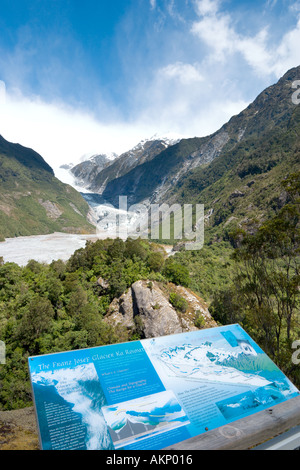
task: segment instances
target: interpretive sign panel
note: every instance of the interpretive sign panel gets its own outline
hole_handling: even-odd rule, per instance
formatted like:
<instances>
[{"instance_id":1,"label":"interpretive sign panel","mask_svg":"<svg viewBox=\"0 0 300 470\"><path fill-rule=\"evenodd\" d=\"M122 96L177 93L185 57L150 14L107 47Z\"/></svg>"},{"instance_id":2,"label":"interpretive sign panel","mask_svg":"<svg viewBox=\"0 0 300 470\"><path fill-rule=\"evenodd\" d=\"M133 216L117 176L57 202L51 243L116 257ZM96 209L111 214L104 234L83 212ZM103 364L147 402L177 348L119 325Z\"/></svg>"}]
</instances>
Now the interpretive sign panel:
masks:
<instances>
[{"instance_id":1,"label":"interpretive sign panel","mask_svg":"<svg viewBox=\"0 0 300 470\"><path fill-rule=\"evenodd\" d=\"M159 450L278 404L300 395L298 390L238 324L127 343L33 357L29 358L29 368L40 438L41 448L45 450L66 450L70 449L103 450L123 449L128 450Z\"/></svg>"}]
</instances>

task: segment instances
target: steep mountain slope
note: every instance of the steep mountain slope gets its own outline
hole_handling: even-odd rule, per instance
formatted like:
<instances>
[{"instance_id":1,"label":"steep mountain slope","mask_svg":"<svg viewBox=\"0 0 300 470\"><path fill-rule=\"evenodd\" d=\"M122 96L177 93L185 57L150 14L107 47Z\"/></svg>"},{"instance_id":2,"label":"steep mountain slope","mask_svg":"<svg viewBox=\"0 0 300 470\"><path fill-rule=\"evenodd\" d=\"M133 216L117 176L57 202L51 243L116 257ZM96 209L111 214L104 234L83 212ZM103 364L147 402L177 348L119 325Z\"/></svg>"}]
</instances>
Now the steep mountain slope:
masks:
<instances>
[{"instance_id":1,"label":"steep mountain slope","mask_svg":"<svg viewBox=\"0 0 300 470\"><path fill-rule=\"evenodd\" d=\"M101 195L109 182L125 175L134 168L147 162L150 161L168 147L172 142L166 140L161 138L153 138L153 139L142 141L132 149L124 153L104 167L101 165L95 166L88 176L89 177L84 177L84 172L88 167L89 163L85 162L73 168L71 171L77 178L85 179L85 188Z\"/></svg>"},{"instance_id":2,"label":"steep mountain slope","mask_svg":"<svg viewBox=\"0 0 300 470\"><path fill-rule=\"evenodd\" d=\"M119 195L127 195L131 204L144 201L153 202L160 202L183 201L189 204L191 195L194 200L206 202L200 196L203 189L208 187L222 177L226 172L237 165L245 165L244 171L241 166L238 173L245 171L249 173L261 172L265 168L277 166L278 156L274 158L275 142L272 149L269 145L268 155L265 155L267 142L279 135L284 139L285 132L294 133L293 125L297 125L297 107L292 101L292 82L300 78L300 67L296 67L288 72L274 85L263 91L251 105L238 115L234 117L217 132L208 137L182 140L177 144L164 150L151 160L134 168L127 174L109 182L103 193L104 200L117 204ZM252 154L252 164L248 149L253 149L261 155L260 166L256 169ZM189 184L189 177L193 182L196 174L200 179L203 174L202 183ZM280 154L281 143L277 143L277 149ZM240 153L243 147L245 152L243 158ZM217 191L213 191L215 198L221 188ZM193 188L190 192L186 188Z\"/></svg>"},{"instance_id":3,"label":"steep mountain slope","mask_svg":"<svg viewBox=\"0 0 300 470\"><path fill-rule=\"evenodd\" d=\"M70 171L74 176L76 180L75 181L77 186L85 188L88 188L93 181L97 178L98 174L114 162L108 156L104 154L99 155L95 155L71 168Z\"/></svg>"},{"instance_id":4,"label":"steep mountain slope","mask_svg":"<svg viewBox=\"0 0 300 470\"><path fill-rule=\"evenodd\" d=\"M240 121L246 125L243 139L230 150L225 149L219 157L206 167L199 167L190 172L167 193L166 198L169 203L173 202L182 203L203 203L209 216L209 228L214 238L226 238L233 228L239 227L251 232L255 227L271 216L288 202L288 197L281 184L285 177L300 169L300 106L293 104L291 99L292 93L291 83L300 75L300 67L289 72L274 86L262 93L252 105L244 112L230 121L227 126L234 127Z\"/></svg>"},{"instance_id":5,"label":"steep mountain slope","mask_svg":"<svg viewBox=\"0 0 300 470\"><path fill-rule=\"evenodd\" d=\"M71 187L60 182L54 175L53 171L40 155L31 149L16 144L10 143L0 136L0 238L24 235L45 234L57 231L80 233L91 233L95 230L88 220L89 207L80 194Z\"/></svg>"}]
</instances>

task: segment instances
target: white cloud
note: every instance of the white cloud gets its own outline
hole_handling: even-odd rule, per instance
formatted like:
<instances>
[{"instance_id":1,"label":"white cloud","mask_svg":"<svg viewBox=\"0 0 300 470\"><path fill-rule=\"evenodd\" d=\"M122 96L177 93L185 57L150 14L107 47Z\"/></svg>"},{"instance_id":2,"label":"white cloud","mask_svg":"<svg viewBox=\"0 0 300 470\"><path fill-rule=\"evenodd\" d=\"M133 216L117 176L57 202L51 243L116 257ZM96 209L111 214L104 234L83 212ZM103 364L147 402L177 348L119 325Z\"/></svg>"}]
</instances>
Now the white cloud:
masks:
<instances>
[{"instance_id":1,"label":"white cloud","mask_svg":"<svg viewBox=\"0 0 300 470\"><path fill-rule=\"evenodd\" d=\"M284 35L281 42L276 51L276 56L274 56L278 59L274 61L273 68L278 77L284 73L289 69L296 66L300 65L300 56L299 52L300 36L300 19L299 17L296 27L289 32Z\"/></svg>"},{"instance_id":2,"label":"white cloud","mask_svg":"<svg viewBox=\"0 0 300 470\"><path fill-rule=\"evenodd\" d=\"M19 92L7 93L1 101L0 114L0 134L9 141L32 148L43 156L43 158L56 170L62 163L78 162L83 155L89 153L93 154L97 153L114 152L119 154L131 148L147 135L155 134L155 128L146 128L141 125L133 125L117 122L113 125L99 122L84 110L70 108L61 103L47 103L36 97L26 98ZM3 84L0 88L2 97L5 89Z\"/></svg>"},{"instance_id":3,"label":"white cloud","mask_svg":"<svg viewBox=\"0 0 300 470\"><path fill-rule=\"evenodd\" d=\"M117 104L113 112L101 90L97 111L103 118L96 119L92 114L79 106L72 108L58 102L48 102L37 97L27 97L21 92L9 90L5 92L5 83L0 81L0 132L7 140L28 146L39 152L54 169L64 163L79 161L84 154L114 152L119 154L131 148L141 140L156 134L163 135L172 132L188 137L208 135L219 128L234 115L243 110L249 103L245 97L252 98L265 87L271 84L275 75L279 77L290 68L299 64L300 20L296 21L300 13L296 7L300 2L294 3L295 26L275 43L270 41L272 31L264 27L252 34L240 30L234 16L223 8L220 0L193 0L196 14L191 28L187 29L190 23L186 21L183 29L173 36L164 59L147 74L144 69L137 76L133 87L123 91L130 94L130 106L126 123ZM5 81L21 88L26 79L19 61L11 60L8 64L9 73L2 75ZM173 18L177 13L173 0L167 0L169 15ZM155 0L149 0L150 8L156 8L158 19L164 14ZM188 47L187 51L183 50L183 30ZM111 120L115 116L114 123L106 123L105 116ZM11 81L10 76L21 77L16 81ZM6 56L0 63L4 68ZM51 83L46 82L45 87L50 87ZM55 91L56 80L52 84Z\"/></svg>"},{"instance_id":4,"label":"white cloud","mask_svg":"<svg viewBox=\"0 0 300 470\"><path fill-rule=\"evenodd\" d=\"M203 81L203 78L200 72L198 64L185 64L181 62L176 62L165 67L161 69L159 73L165 77L171 79L175 79L179 80L182 84L187 85L197 82Z\"/></svg>"},{"instance_id":5,"label":"white cloud","mask_svg":"<svg viewBox=\"0 0 300 470\"><path fill-rule=\"evenodd\" d=\"M238 53L242 54L247 63L259 73L266 74L270 74L270 63L271 57L266 47L267 33L265 29L260 31L257 35L252 37L244 36L236 32L233 26L231 25L232 21L230 15L226 14L221 14L211 8L209 11L207 7L208 14L203 16L200 20L194 23L192 27L192 33L207 44L213 51L212 61L228 61L230 55Z\"/></svg>"},{"instance_id":6,"label":"white cloud","mask_svg":"<svg viewBox=\"0 0 300 470\"><path fill-rule=\"evenodd\" d=\"M289 10L293 13L299 13L300 11L300 1L298 0L297 1L293 3L289 6Z\"/></svg>"},{"instance_id":7,"label":"white cloud","mask_svg":"<svg viewBox=\"0 0 300 470\"><path fill-rule=\"evenodd\" d=\"M214 52L214 56L213 60L225 60L225 54L231 53L235 51L237 37L230 25L230 18L228 14L221 17L211 16L213 15L207 15L200 20L194 23L191 32L207 44Z\"/></svg>"},{"instance_id":8,"label":"white cloud","mask_svg":"<svg viewBox=\"0 0 300 470\"><path fill-rule=\"evenodd\" d=\"M252 37L237 38L238 42L236 48L237 51L241 53L248 64L259 74L264 75L268 75L273 72L272 65L273 59L271 51L269 51L266 44L267 36L267 30L261 30L256 36Z\"/></svg>"},{"instance_id":9,"label":"white cloud","mask_svg":"<svg viewBox=\"0 0 300 470\"><path fill-rule=\"evenodd\" d=\"M199 15L205 15L212 14L216 14L218 10L219 4L220 3L216 0L198 0L196 3L196 8Z\"/></svg>"},{"instance_id":10,"label":"white cloud","mask_svg":"<svg viewBox=\"0 0 300 470\"><path fill-rule=\"evenodd\" d=\"M261 29L258 33L251 36L239 33L234 25L233 19L228 13L224 13L219 10L219 2L212 0L201 0L197 2L197 9L200 19L194 22L190 31L211 49L210 62L217 61L221 62L230 61L234 54L240 54L248 65L254 70L257 75L266 77L275 74L279 77L291 67L299 65L300 20L294 29L284 35L279 45L270 44L270 38L267 26Z\"/></svg>"}]
</instances>

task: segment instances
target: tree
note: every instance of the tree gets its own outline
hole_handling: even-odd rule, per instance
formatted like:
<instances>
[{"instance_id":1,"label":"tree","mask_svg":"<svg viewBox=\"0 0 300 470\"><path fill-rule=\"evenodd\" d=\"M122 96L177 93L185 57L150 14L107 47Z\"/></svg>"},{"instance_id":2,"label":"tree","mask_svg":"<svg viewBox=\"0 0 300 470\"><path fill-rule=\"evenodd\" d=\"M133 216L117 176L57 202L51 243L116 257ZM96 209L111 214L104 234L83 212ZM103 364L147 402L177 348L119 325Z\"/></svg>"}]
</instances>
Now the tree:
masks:
<instances>
[{"instance_id":1,"label":"tree","mask_svg":"<svg viewBox=\"0 0 300 470\"><path fill-rule=\"evenodd\" d=\"M162 270L164 263L164 257L162 253L160 252L151 252L148 257L147 262L148 265L151 271L158 272L159 272Z\"/></svg>"},{"instance_id":2,"label":"tree","mask_svg":"<svg viewBox=\"0 0 300 470\"><path fill-rule=\"evenodd\" d=\"M30 354L38 354L39 350L39 338L50 329L51 323L54 316L54 311L50 301L37 295L36 295L25 308L25 311L20 322L17 334L21 345L26 348Z\"/></svg>"},{"instance_id":3,"label":"tree","mask_svg":"<svg viewBox=\"0 0 300 470\"><path fill-rule=\"evenodd\" d=\"M116 238L108 248L108 254L110 258L114 260L117 259L123 259L124 255L125 248L125 244L123 240L119 238Z\"/></svg>"},{"instance_id":4,"label":"tree","mask_svg":"<svg viewBox=\"0 0 300 470\"><path fill-rule=\"evenodd\" d=\"M170 262L166 263L163 271L163 275L170 281L178 285L183 285L181 286L188 287L190 284L190 278L188 269L180 264L172 261L168 261Z\"/></svg>"},{"instance_id":5,"label":"tree","mask_svg":"<svg viewBox=\"0 0 300 470\"><path fill-rule=\"evenodd\" d=\"M244 234L234 255L239 267L239 271L234 280L235 285L240 297L245 313L245 319L260 341L264 346L265 350L285 369L288 361L287 357L290 353L294 332L299 320L300 304L300 226L299 173L297 179L295 175L284 181L284 187L289 190L290 202L283 207L273 218L262 225L254 235Z\"/></svg>"},{"instance_id":6,"label":"tree","mask_svg":"<svg viewBox=\"0 0 300 470\"><path fill-rule=\"evenodd\" d=\"M125 249L124 253L125 257L130 258L134 260L137 258L142 259L140 260L145 260L148 254L146 249L143 245L143 243L141 239L132 239L130 238L126 240L125 245Z\"/></svg>"},{"instance_id":7,"label":"tree","mask_svg":"<svg viewBox=\"0 0 300 470\"><path fill-rule=\"evenodd\" d=\"M87 293L83 287L79 285L72 292L70 296L70 298L66 308L69 315L75 317L81 314L83 308L88 304L88 298Z\"/></svg>"}]
</instances>

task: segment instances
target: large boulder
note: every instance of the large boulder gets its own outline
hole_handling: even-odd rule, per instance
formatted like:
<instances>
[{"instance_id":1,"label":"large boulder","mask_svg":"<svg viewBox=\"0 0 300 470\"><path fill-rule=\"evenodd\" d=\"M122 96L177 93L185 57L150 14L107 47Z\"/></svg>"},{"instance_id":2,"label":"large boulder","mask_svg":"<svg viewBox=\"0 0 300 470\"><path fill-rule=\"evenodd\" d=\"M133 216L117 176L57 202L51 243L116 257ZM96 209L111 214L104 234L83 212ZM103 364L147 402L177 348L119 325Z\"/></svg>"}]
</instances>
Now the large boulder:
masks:
<instances>
[{"instance_id":1,"label":"large boulder","mask_svg":"<svg viewBox=\"0 0 300 470\"><path fill-rule=\"evenodd\" d=\"M124 330L127 330L129 336L136 333L142 338L147 338L163 336L196 330L200 328L206 328L218 326L212 318L204 301L196 294L189 289L181 286L177 286L171 283L165 284L153 281L141 280L134 283L120 298L113 301L104 320L112 326L123 326ZM185 300L187 308L182 311L170 303L170 293L175 293Z\"/></svg>"},{"instance_id":2,"label":"large boulder","mask_svg":"<svg viewBox=\"0 0 300 470\"><path fill-rule=\"evenodd\" d=\"M176 311L163 294L162 290L156 284L143 281L138 281L132 285L131 291L132 295L133 311L134 317L140 317L140 328L145 338L174 334L183 332L183 328L178 315Z\"/></svg>"}]
</instances>

